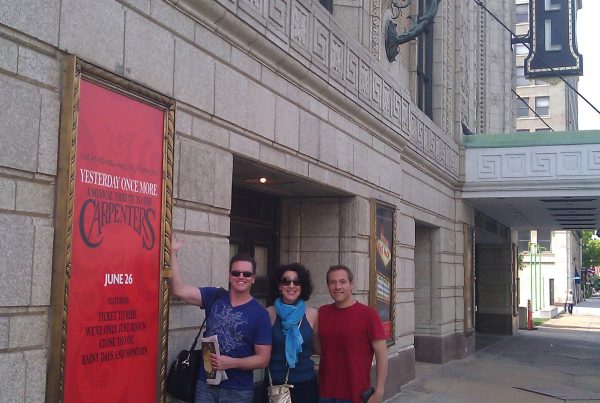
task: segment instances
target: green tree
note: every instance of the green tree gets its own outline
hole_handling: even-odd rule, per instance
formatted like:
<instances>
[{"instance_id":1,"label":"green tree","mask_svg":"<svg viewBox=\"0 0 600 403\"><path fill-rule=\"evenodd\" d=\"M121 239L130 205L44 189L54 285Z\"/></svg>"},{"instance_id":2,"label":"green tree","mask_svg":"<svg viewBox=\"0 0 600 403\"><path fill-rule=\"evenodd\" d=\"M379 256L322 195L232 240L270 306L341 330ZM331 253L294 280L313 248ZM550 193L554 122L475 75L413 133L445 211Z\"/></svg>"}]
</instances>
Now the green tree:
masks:
<instances>
[{"instance_id":1,"label":"green tree","mask_svg":"<svg viewBox=\"0 0 600 403\"><path fill-rule=\"evenodd\" d=\"M600 288L600 276L596 274L593 274L591 278L591 282L594 288L596 289Z\"/></svg>"},{"instance_id":2,"label":"green tree","mask_svg":"<svg viewBox=\"0 0 600 403\"><path fill-rule=\"evenodd\" d=\"M594 231L582 231L582 254L583 266L587 268L595 266L600 266L600 239L592 239Z\"/></svg>"}]
</instances>

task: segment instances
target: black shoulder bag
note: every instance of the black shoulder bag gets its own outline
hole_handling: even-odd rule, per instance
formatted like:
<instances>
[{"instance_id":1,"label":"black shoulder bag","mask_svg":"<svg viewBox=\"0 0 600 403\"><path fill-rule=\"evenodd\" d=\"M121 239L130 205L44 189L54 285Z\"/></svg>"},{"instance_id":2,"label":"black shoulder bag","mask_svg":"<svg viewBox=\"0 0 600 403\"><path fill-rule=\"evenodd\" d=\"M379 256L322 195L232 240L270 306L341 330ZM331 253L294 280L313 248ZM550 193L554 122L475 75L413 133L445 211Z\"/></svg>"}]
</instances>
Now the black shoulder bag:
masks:
<instances>
[{"instance_id":1,"label":"black shoulder bag","mask_svg":"<svg viewBox=\"0 0 600 403\"><path fill-rule=\"evenodd\" d=\"M205 317L195 338L189 350L184 349L180 351L176 359L171 365L167 377L167 392L172 396L186 402L194 402L196 384L198 375L200 360L202 360L202 350L195 349L199 337L205 325L209 309L219 297L227 292L224 288L219 288L209 304L205 310Z\"/></svg>"}]
</instances>

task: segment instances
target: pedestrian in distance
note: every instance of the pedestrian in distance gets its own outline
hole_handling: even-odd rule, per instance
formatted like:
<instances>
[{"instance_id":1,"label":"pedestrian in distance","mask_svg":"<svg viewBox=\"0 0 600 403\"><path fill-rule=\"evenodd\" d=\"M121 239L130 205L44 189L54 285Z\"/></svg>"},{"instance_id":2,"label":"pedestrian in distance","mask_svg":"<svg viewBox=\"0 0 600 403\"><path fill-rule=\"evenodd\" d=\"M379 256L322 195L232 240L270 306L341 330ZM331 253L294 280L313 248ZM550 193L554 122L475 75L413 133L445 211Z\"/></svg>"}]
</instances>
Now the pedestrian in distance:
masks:
<instances>
[{"instance_id":1,"label":"pedestrian in distance","mask_svg":"<svg viewBox=\"0 0 600 403\"><path fill-rule=\"evenodd\" d=\"M263 402L268 403L267 387L269 383L269 372L274 386L286 383L293 385L291 392L292 402L305 403L318 403L318 389L316 375L312 358L313 346L317 331L317 310L305 304L310 299L313 289L309 271L298 262L278 267L269 277L269 292L275 303L267 308L272 326L272 337L273 341L271 357L268 368L268 372L265 376L263 391Z\"/></svg>"},{"instance_id":2,"label":"pedestrian in distance","mask_svg":"<svg viewBox=\"0 0 600 403\"><path fill-rule=\"evenodd\" d=\"M566 300L567 308L569 315L572 315L574 303L574 298L572 290L569 290L568 293Z\"/></svg>"},{"instance_id":3,"label":"pedestrian in distance","mask_svg":"<svg viewBox=\"0 0 600 403\"><path fill-rule=\"evenodd\" d=\"M172 243L172 277L169 281L170 291L176 296L191 304L196 305L205 310L207 316L205 336L217 335L221 354L210 354L210 362L213 369L225 371L228 379L221 381L219 385L210 385L206 383L206 377L202 360L196 385L195 403L216 403L220 402L253 403L253 370L267 367L271 353L271 328L267 311L249 292L254 281L256 270L255 260L249 254L238 254L231 258L229 266L229 291L213 299L219 289L215 287L197 287L184 283L180 270L177 255L183 244L173 236Z\"/></svg>"},{"instance_id":4,"label":"pedestrian in distance","mask_svg":"<svg viewBox=\"0 0 600 403\"><path fill-rule=\"evenodd\" d=\"M381 319L375 310L355 300L352 294L353 288L353 274L347 266L335 265L329 268L326 275L328 290L334 302L319 308L318 315L318 335L320 351L319 378L319 403L355 403L359 402L382 403L388 365L386 340ZM373 356L376 360L376 385L371 389L370 373Z\"/></svg>"}]
</instances>

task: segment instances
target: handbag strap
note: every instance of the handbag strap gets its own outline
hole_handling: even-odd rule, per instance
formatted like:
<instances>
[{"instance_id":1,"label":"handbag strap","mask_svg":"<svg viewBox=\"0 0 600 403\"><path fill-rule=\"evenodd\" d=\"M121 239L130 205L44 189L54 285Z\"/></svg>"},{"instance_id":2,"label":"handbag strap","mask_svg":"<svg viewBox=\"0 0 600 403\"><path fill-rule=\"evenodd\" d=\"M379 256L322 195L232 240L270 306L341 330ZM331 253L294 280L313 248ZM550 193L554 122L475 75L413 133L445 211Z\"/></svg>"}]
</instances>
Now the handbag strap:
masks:
<instances>
[{"instance_id":1,"label":"handbag strap","mask_svg":"<svg viewBox=\"0 0 600 403\"><path fill-rule=\"evenodd\" d=\"M285 384L288 384L288 380L290 371L291 368L287 365L287 360L286 362L286 366L288 367L285 379ZM270 386L273 386L272 379L269 366L267 368L269 378L269 382ZM304 318L304 316L303 316L300 321L298 325L298 328L300 328L300 326ZM285 353L285 348L284 350L284 355Z\"/></svg>"},{"instance_id":2,"label":"handbag strap","mask_svg":"<svg viewBox=\"0 0 600 403\"><path fill-rule=\"evenodd\" d=\"M269 385L272 386L273 386L272 377L270 372L270 368L268 367L267 366L267 370L269 378ZM290 367L288 367L284 384L288 384L288 380L290 369Z\"/></svg>"}]
</instances>

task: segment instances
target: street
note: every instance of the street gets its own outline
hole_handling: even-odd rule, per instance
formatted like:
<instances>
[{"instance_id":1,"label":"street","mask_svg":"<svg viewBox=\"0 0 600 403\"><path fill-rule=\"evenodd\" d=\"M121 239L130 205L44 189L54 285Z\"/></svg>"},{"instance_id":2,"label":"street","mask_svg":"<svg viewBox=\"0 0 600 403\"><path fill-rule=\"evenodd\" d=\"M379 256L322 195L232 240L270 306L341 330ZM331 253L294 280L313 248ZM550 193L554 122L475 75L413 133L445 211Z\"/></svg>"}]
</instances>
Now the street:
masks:
<instances>
[{"instance_id":1,"label":"street","mask_svg":"<svg viewBox=\"0 0 600 403\"><path fill-rule=\"evenodd\" d=\"M401 393L390 399L387 403L406 402L554 402L558 401L579 402L600 401L600 297L594 297L575 306L572 315L561 315L542 324L535 331L519 330L515 336L497 336L477 334L477 353L461 360L454 360L444 364L417 363L415 380L402 387Z\"/></svg>"}]
</instances>

